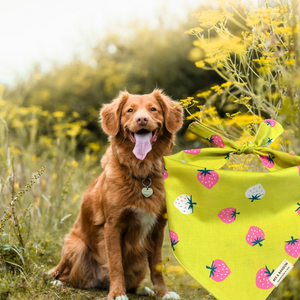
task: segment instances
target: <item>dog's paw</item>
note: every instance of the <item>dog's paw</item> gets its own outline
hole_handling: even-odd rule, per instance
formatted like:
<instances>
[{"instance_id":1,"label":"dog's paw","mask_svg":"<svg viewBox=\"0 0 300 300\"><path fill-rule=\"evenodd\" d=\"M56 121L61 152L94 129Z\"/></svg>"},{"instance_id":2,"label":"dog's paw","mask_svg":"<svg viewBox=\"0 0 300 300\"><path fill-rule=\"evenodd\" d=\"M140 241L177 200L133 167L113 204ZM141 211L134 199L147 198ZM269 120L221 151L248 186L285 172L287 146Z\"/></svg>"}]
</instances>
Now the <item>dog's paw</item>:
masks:
<instances>
[{"instance_id":1,"label":"dog's paw","mask_svg":"<svg viewBox=\"0 0 300 300\"><path fill-rule=\"evenodd\" d=\"M59 280L53 280L52 282L51 280L51 284L55 286L61 286L64 284Z\"/></svg>"},{"instance_id":2,"label":"dog's paw","mask_svg":"<svg viewBox=\"0 0 300 300\"><path fill-rule=\"evenodd\" d=\"M120 295L120 293L114 292L110 292L108 296L108 300L128 300L128 297L124 294L125 295Z\"/></svg>"},{"instance_id":3,"label":"dog's paw","mask_svg":"<svg viewBox=\"0 0 300 300\"><path fill-rule=\"evenodd\" d=\"M162 297L163 300L170 299L175 299L173 300L177 299L181 299L179 295L177 293L173 292L170 292L166 294Z\"/></svg>"},{"instance_id":4,"label":"dog's paw","mask_svg":"<svg viewBox=\"0 0 300 300\"><path fill-rule=\"evenodd\" d=\"M128 300L128 297L126 295L123 295L116 297L115 300Z\"/></svg>"},{"instance_id":5,"label":"dog's paw","mask_svg":"<svg viewBox=\"0 0 300 300\"><path fill-rule=\"evenodd\" d=\"M144 287L141 291L137 293L137 295L142 296L156 296L155 292L151 289L148 287Z\"/></svg>"}]
</instances>

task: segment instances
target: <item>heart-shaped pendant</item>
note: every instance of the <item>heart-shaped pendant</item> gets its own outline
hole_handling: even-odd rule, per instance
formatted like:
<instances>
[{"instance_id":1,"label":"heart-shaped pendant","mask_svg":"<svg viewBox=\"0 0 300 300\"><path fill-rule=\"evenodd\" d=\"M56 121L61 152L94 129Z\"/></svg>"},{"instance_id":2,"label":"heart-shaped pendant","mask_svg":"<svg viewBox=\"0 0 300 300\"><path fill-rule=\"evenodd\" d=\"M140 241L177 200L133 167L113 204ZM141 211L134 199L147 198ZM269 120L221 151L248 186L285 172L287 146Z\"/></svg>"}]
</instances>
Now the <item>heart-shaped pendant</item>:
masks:
<instances>
[{"instance_id":1,"label":"heart-shaped pendant","mask_svg":"<svg viewBox=\"0 0 300 300\"><path fill-rule=\"evenodd\" d=\"M142 194L146 197L148 198L149 197L153 194L153 192L152 188L146 187L145 186L142 190Z\"/></svg>"}]
</instances>

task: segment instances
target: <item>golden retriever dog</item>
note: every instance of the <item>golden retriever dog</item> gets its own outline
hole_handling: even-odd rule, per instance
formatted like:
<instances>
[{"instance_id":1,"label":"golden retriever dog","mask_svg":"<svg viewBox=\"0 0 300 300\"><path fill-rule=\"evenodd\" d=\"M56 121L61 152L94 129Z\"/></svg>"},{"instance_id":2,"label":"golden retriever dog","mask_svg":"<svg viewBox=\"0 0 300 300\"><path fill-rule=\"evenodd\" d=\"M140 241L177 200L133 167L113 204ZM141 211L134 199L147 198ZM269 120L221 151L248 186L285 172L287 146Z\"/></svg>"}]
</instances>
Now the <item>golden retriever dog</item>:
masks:
<instances>
[{"instance_id":1,"label":"golden retriever dog","mask_svg":"<svg viewBox=\"0 0 300 300\"><path fill-rule=\"evenodd\" d=\"M135 293L144 278L149 265L155 294L164 299L181 299L175 292L169 292L164 282L162 274L156 266L162 263L161 253L166 223L166 207L163 181L164 165L163 156L170 155L174 142L174 134L182 127L182 108L173 101L160 90L154 90L151 94L143 95L132 95L127 92L122 92L112 103L104 105L100 113L103 130L109 135L110 145L101 161L104 170L102 174L92 182L83 198L80 213L72 229L65 239L60 263L52 270L52 277L62 282L68 282L71 286L81 288L109 288L108 299L127 300L126 291ZM145 292L154 294L152 290L146 288Z\"/></svg>"}]
</instances>

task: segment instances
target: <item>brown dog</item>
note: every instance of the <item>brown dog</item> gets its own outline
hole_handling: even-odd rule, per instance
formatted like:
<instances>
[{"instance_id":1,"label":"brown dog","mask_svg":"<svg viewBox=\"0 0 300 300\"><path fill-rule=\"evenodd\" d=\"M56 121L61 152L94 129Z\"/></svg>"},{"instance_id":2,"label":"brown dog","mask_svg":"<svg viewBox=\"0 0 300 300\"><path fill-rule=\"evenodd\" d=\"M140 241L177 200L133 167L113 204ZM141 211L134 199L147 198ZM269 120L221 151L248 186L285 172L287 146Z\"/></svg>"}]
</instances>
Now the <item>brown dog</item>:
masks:
<instances>
[{"instance_id":1,"label":"brown dog","mask_svg":"<svg viewBox=\"0 0 300 300\"><path fill-rule=\"evenodd\" d=\"M100 112L103 130L110 136L110 145L101 161L104 169L103 173L92 182L83 199L79 216L71 231L66 237L61 260L58 266L52 272L54 278L78 288L88 288L92 287L109 288L108 299L127 300L126 291L135 292L144 278L149 264L156 295L165 299L181 299L176 293L168 292L161 273L155 267L161 263L161 252L166 221L165 215L166 209L163 180L164 163L163 156L170 155L174 142L174 133L182 127L182 107L174 107L175 103L159 90L154 90L150 95L132 95L127 92L123 92L110 104L105 105Z\"/></svg>"}]
</instances>

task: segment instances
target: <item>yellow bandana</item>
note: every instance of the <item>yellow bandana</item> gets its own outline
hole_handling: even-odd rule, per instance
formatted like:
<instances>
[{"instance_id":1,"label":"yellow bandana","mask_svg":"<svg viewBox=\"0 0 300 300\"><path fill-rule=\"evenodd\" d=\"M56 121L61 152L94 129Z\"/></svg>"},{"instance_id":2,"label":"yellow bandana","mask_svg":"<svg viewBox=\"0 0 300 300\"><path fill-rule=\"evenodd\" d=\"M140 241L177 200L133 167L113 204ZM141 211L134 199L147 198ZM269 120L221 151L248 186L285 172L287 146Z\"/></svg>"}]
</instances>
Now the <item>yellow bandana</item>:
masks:
<instances>
[{"instance_id":1,"label":"yellow bandana","mask_svg":"<svg viewBox=\"0 0 300 300\"><path fill-rule=\"evenodd\" d=\"M171 243L175 257L190 274L205 288L217 298L223 300L254 300L266 299L275 286L274 277L282 276L286 269L278 268L284 259L294 265L300 253L300 157L274 150L266 147L283 132L282 126L276 121L269 119L262 123L252 143L238 144L218 134L199 123L191 123L189 130L221 148L212 148L187 150L164 158L166 167L164 178ZM267 173L221 170L220 168L227 163L232 153L253 153L258 156L263 165L271 171Z\"/></svg>"}]
</instances>

